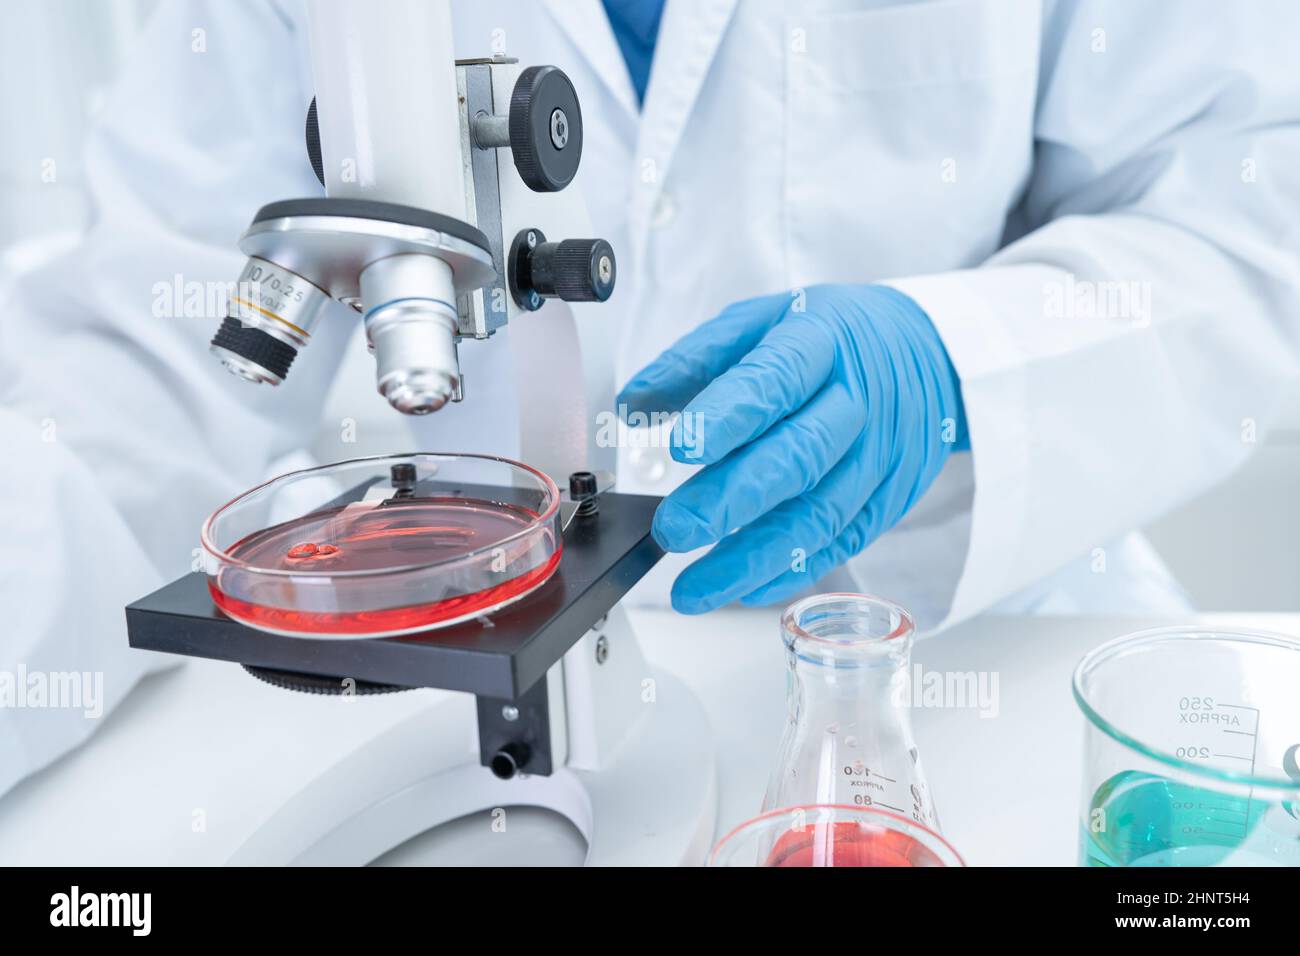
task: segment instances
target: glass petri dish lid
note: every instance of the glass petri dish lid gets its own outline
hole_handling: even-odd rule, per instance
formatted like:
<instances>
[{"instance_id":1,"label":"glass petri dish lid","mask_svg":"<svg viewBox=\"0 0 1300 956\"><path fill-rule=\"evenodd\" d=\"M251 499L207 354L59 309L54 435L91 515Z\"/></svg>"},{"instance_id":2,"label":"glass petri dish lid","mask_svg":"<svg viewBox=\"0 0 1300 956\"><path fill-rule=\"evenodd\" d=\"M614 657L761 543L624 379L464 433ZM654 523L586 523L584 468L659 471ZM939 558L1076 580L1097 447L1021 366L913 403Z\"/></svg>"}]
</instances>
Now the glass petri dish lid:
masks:
<instances>
[{"instance_id":1,"label":"glass petri dish lid","mask_svg":"<svg viewBox=\"0 0 1300 956\"><path fill-rule=\"evenodd\" d=\"M555 573L562 551L558 488L548 476L524 464L486 455L419 453L358 459L285 474L242 494L210 515L201 531L204 566L213 600L226 615L254 629L290 636L353 639L414 634L489 614L530 595Z\"/></svg>"}]
</instances>

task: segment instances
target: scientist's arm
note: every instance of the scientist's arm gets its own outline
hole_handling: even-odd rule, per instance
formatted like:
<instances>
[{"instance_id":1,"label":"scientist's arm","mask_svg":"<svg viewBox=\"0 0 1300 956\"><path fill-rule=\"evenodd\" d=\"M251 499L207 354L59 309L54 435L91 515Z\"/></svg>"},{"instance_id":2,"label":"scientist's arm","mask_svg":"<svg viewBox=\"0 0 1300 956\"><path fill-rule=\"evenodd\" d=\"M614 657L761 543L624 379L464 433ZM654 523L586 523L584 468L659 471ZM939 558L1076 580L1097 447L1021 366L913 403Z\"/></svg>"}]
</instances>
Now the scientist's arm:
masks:
<instances>
[{"instance_id":1,"label":"scientist's arm","mask_svg":"<svg viewBox=\"0 0 1300 956\"><path fill-rule=\"evenodd\" d=\"M302 129L309 92L293 26L279 3L161 3L95 123L85 158L96 220L83 244L59 260L23 277L0 313L0 347L13 373L0 376L0 404L7 417L3 549L8 566L0 578L0 597L8 621L0 634L0 670L51 667L102 671L109 704L121 699L148 657L127 649L122 607L165 581L192 569L199 525L207 512L265 475L268 463L302 446L315 431L341 337L351 330L323 330L282 388L253 387L230 376L208 353L208 343L224 312L222 285L236 278L243 262L235 243L259 205L271 200L320 192L304 156ZM56 709L27 712L0 708L0 791L81 738L94 723ZM75 166L75 157L55 157L60 167Z\"/></svg>"},{"instance_id":2,"label":"scientist's arm","mask_svg":"<svg viewBox=\"0 0 1300 956\"><path fill-rule=\"evenodd\" d=\"M1065 3L1046 5L1033 176L1016 220L1021 237L978 269L891 281L897 299L878 286L834 286L734 306L690 335L632 380L621 399L631 406L683 411L673 457L706 465L662 505L655 534L669 551L721 542L680 576L672 597L680 610L701 611L735 600L780 601L864 549L905 515L969 435L976 486L964 572L949 583L947 621L968 617L1207 488L1241 463L1297 371L1300 183L1300 79L1286 41L1300 30L1300 10L1281 2L1226 6L1208 1L1181 4Z\"/></svg>"},{"instance_id":3,"label":"scientist's arm","mask_svg":"<svg viewBox=\"0 0 1300 956\"><path fill-rule=\"evenodd\" d=\"M1035 170L1021 209L1023 236L976 270L895 282L931 316L960 375L972 445L976 487L969 549L948 619L962 619L1195 496L1227 476L1245 460L1295 378L1300 337L1300 78L1290 38L1300 35L1300 8L1287 2L1142 4L1117 1L1048 5L1037 121Z\"/></svg>"}]
</instances>

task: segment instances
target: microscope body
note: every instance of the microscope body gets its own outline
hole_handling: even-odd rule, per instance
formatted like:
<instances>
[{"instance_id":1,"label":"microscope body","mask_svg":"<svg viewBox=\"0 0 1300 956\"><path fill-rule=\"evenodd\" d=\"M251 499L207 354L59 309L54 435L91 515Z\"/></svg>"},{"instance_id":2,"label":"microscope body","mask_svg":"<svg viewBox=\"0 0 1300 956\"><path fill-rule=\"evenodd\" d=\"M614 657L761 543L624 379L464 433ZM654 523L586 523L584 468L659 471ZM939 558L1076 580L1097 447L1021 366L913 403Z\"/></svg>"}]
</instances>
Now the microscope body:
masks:
<instances>
[{"instance_id":1,"label":"microscope body","mask_svg":"<svg viewBox=\"0 0 1300 956\"><path fill-rule=\"evenodd\" d=\"M572 83L554 66L523 67L505 56L455 61L448 0L388 0L380 6L347 0L311 0L309 7L315 102L307 112L304 149L325 189L324 197L288 199L262 207L239 242L247 263L211 349L228 368L249 381L278 385L321 323L363 320L379 390L403 414L427 414L480 389L497 402L509 390L518 404L520 458L557 479L582 471L587 486L571 485L563 561L545 590L489 620L465 621L436 635L353 642L319 642L249 630L214 610L205 576L192 573L127 608L128 634L133 647L237 662L294 690L372 681L394 688L432 688L408 717L359 744L318 755L324 767L244 838L231 863L364 863L439 824L490 808L533 804L568 817L587 841L589 864L699 862L711 841L716 809L715 767L705 710L684 685L647 663L620 600L663 554L648 533L656 499L607 491L592 474L601 452L586 411L611 395L608 364L582 360L582 353L607 353L614 326L553 308L532 316L548 300L604 302L617 278L614 252L605 240L568 237L589 227L573 181L582 150L582 113ZM481 343L508 337L514 377L511 387L463 379L458 348L502 348Z\"/></svg>"},{"instance_id":2,"label":"microscope body","mask_svg":"<svg viewBox=\"0 0 1300 956\"><path fill-rule=\"evenodd\" d=\"M320 322L346 320L349 309L363 317L367 343L375 358L377 387L393 407L406 414L425 415L465 396L457 349L465 339L487 340L513 319L541 308L546 299L604 302L612 293L616 277L615 254L606 240L577 238L549 241L540 224L585 222L576 197L556 195L572 182L581 159L583 126L577 93L564 73L552 66L523 67L507 56L454 61L448 5L400 0L380 18L339 0L316 0L311 9L312 57L317 90L305 122L305 151L327 196L271 203L259 210L238 244L248 259L210 348L229 370L250 381L278 386Z\"/></svg>"}]
</instances>

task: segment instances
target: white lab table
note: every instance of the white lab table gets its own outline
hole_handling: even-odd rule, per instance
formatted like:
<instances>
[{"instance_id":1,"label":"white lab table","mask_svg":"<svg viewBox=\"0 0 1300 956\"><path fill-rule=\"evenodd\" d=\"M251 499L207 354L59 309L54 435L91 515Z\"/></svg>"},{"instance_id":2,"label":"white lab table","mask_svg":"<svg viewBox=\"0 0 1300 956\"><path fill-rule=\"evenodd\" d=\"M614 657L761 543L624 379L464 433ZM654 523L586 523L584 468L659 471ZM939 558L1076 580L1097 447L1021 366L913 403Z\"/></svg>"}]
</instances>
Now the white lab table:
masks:
<instances>
[{"instance_id":1,"label":"white lab table","mask_svg":"<svg viewBox=\"0 0 1300 956\"><path fill-rule=\"evenodd\" d=\"M84 746L0 798L0 864L211 864L226 860L247 832L326 764L332 751L353 746L424 705L419 692L341 701L276 690L251 678L235 665L197 660L147 679ZM1014 618L989 616L917 643L913 659L926 671L986 672L997 676L997 713L983 716L978 708L920 708L913 711L917 742L946 835L972 865L1073 865L1083 723L1070 694L1070 673L1086 650L1138 627L1174 622L1071 617ZM718 835L756 812L784 722L784 663L775 610L728 610L690 619L662 611L633 610L632 618L646 655L655 666L674 672L692 687L708 711L718 763ZM580 837L546 813L518 814L509 841L472 822L407 845L384 862L569 862L581 858ZM1199 619L1300 635L1300 614L1233 614Z\"/></svg>"}]
</instances>

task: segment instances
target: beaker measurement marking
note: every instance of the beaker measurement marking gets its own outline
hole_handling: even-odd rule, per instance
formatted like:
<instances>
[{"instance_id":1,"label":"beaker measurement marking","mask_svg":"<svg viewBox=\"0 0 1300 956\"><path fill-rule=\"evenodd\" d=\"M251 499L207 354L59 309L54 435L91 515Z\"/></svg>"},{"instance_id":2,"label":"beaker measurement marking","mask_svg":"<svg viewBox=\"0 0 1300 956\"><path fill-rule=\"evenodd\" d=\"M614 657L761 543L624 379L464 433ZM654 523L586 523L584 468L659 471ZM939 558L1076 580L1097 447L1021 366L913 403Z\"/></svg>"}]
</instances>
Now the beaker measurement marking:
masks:
<instances>
[{"instance_id":1,"label":"beaker measurement marking","mask_svg":"<svg viewBox=\"0 0 1300 956\"><path fill-rule=\"evenodd\" d=\"M1229 754L1223 754L1215 753L1211 755L1216 758L1235 759L1253 763L1253 758L1251 757Z\"/></svg>"},{"instance_id":2,"label":"beaker measurement marking","mask_svg":"<svg viewBox=\"0 0 1300 956\"><path fill-rule=\"evenodd\" d=\"M1246 705L1237 705L1220 703L1215 706L1227 709L1239 709L1253 712L1256 718L1254 732L1257 733L1259 728L1260 710L1257 708Z\"/></svg>"},{"instance_id":3,"label":"beaker measurement marking","mask_svg":"<svg viewBox=\"0 0 1300 956\"><path fill-rule=\"evenodd\" d=\"M906 812L901 808L878 801L873 805L886 808L900 814L904 814Z\"/></svg>"},{"instance_id":4,"label":"beaker measurement marking","mask_svg":"<svg viewBox=\"0 0 1300 956\"><path fill-rule=\"evenodd\" d=\"M859 765L844 765L842 769L843 775L847 777L869 778L874 777L889 783L898 783L896 779L887 777L878 771ZM855 784L861 781L850 781Z\"/></svg>"},{"instance_id":5,"label":"beaker measurement marking","mask_svg":"<svg viewBox=\"0 0 1300 956\"><path fill-rule=\"evenodd\" d=\"M1224 730L1225 733L1233 733L1252 737L1252 753L1249 758L1232 755L1215 755L1245 761L1250 764L1250 772L1254 774L1257 756L1258 742L1258 734L1261 715L1260 709L1246 705L1221 704L1218 707L1236 709L1254 712L1255 718L1254 730L1250 732ZM1244 831L1248 831L1250 816L1253 806L1253 786L1248 791L1246 801L1245 820L1242 825Z\"/></svg>"},{"instance_id":6,"label":"beaker measurement marking","mask_svg":"<svg viewBox=\"0 0 1300 956\"><path fill-rule=\"evenodd\" d=\"M1258 733L1261 714L1258 709L1250 708L1255 710L1255 725L1252 744L1252 754L1250 762L1250 770L1252 775L1255 773L1258 744ZM1250 813L1253 808L1253 786L1248 791L1247 796L1246 819L1243 825L1244 828L1249 829Z\"/></svg>"}]
</instances>

